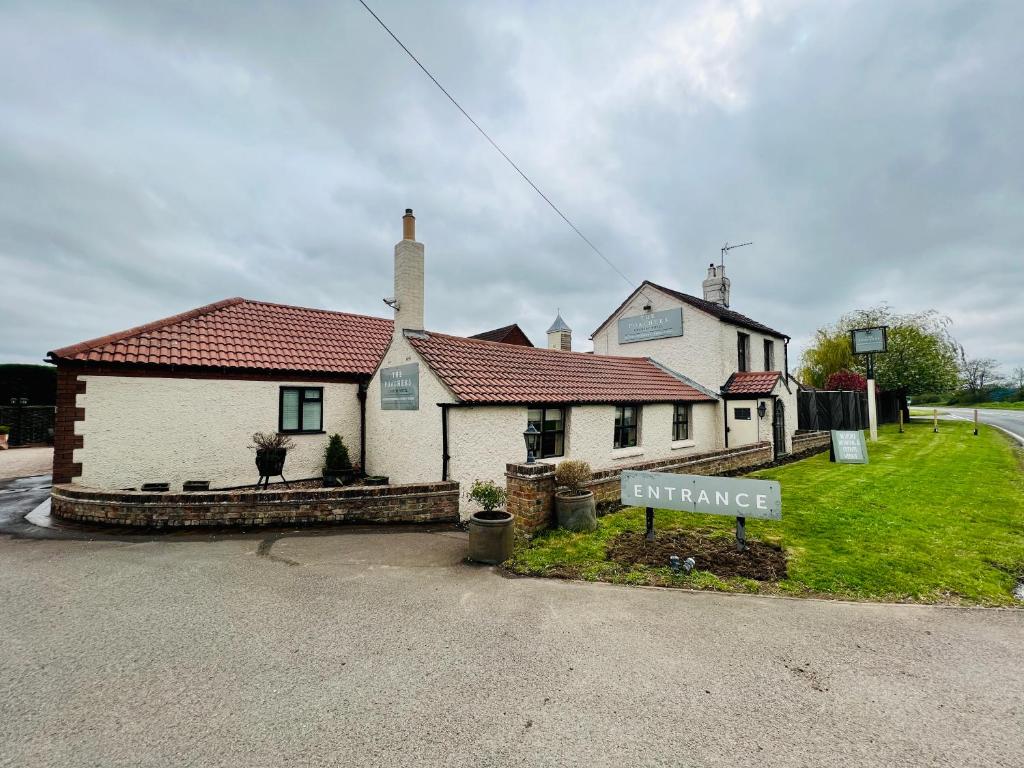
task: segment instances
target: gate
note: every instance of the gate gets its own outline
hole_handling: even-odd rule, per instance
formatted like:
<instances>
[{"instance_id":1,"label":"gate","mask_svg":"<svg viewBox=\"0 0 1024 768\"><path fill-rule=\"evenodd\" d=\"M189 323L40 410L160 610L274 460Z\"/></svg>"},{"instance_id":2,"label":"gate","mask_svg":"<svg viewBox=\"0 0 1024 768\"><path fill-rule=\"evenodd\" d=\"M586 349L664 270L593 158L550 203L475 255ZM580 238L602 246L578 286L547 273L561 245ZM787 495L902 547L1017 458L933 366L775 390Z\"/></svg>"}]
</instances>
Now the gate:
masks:
<instances>
[{"instance_id":1,"label":"gate","mask_svg":"<svg viewBox=\"0 0 1024 768\"><path fill-rule=\"evenodd\" d=\"M772 425L773 429L774 455L777 460L786 453L785 407L781 398L775 397L773 407L773 421Z\"/></svg>"}]
</instances>

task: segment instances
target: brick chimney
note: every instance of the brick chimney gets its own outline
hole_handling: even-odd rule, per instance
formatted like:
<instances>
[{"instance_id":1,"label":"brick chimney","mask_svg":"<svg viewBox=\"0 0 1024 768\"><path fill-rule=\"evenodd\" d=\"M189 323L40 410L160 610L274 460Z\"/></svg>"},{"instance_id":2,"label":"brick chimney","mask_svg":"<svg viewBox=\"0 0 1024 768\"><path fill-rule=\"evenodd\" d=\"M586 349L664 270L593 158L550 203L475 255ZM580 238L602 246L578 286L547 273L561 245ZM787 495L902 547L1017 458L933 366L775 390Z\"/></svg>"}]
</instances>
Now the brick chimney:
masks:
<instances>
[{"instance_id":1,"label":"brick chimney","mask_svg":"<svg viewBox=\"0 0 1024 768\"><path fill-rule=\"evenodd\" d=\"M706 277L703 283L703 292L705 300L725 307L729 307L730 293L730 280L725 275L724 264L716 266L712 262L708 268Z\"/></svg>"},{"instance_id":2,"label":"brick chimney","mask_svg":"<svg viewBox=\"0 0 1024 768\"><path fill-rule=\"evenodd\" d=\"M406 209L403 219L403 239L396 244L394 251L394 298L388 302L394 308L394 326L396 335L401 335L404 330L422 331L424 327L424 245L415 240L415 219L412 209Z\"/></svg>"}]
</instances>

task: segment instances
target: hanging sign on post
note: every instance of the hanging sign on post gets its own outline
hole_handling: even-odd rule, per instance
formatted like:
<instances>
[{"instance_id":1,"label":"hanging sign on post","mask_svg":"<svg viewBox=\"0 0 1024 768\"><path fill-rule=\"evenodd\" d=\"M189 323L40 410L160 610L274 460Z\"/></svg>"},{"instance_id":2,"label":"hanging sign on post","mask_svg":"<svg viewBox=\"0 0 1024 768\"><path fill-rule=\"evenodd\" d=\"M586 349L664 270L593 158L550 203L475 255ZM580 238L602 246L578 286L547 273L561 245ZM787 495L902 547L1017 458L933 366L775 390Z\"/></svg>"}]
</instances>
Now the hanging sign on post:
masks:
<instances>
[{"instance_id":1,"label":"hanging sign on post","mask_svg":"<svg viewBox=\"0 0 1024 768\"><path fill-rule=\"evenodd\" d=\"M852 352L856 355L865 355L867 359L867 388L869 419L869 429L871 440L876 442L878 438L874 366L874 354L887 352L887 325L867 328L854 329L850 331Z\"/></svg>"},{"instance_id":2,"label":"hanging sign on post","mask_svg":"<svg viewBox=\"0 0 1024 768\"><path fill-rule=\"evenodd\" d=\"M853 353L857 355L877 353L883 353L887 351L887 326L874 327L851 330L851 344Z\"/></svg>"}]
</instances>

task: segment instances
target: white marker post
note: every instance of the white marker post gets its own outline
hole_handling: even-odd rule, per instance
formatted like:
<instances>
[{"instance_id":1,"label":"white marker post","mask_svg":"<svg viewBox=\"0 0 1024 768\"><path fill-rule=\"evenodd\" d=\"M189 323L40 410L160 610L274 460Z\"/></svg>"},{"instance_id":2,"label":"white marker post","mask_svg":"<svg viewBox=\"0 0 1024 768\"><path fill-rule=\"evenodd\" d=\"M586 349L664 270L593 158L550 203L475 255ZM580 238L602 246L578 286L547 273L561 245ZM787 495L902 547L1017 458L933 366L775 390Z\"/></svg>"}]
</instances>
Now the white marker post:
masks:
<instances>
[{"instance_id":1,"label":"white marker post","mask_svg":"<svg viewBox=\"0 0 1024 768\"><path fill-rule=\"evenodd\" d=\"M875 379L870 377L867 381L867 387L869 418L869 432L871 441L878 441L878 431L875 388Z\"/></svg>"}]
</instances>

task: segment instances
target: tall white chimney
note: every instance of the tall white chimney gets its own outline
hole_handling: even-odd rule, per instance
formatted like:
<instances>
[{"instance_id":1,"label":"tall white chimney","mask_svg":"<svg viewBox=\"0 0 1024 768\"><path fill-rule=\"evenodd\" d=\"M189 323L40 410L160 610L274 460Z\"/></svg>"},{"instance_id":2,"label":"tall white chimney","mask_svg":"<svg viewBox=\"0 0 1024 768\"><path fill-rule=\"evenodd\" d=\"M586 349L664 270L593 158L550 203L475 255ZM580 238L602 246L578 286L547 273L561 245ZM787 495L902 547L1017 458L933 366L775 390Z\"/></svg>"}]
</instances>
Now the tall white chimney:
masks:
<instances>
[{"instance_id":1,"label":"tall white chimney","mask_svg":"<svg viewBox=\"0 0 1024 768\"><path fill-rule=\"evenodd\" d=\"M716 266L713 263L708 266L707 276L703 282L703 292L705 300L725 307L729 307L730 291L730 280L725 276L724 269L724 264Z\"/></svg>"},{"instance_id":2,"label":"tall white chimney","mask_svg":"<svg viewBox=\"0 0 1024 768\"><path fill-rule=\"evenodd\" d=\"M406 209L403 219L403 239L396 244L394 251L394 299L390 302L394 309L394 331L397 337L405 330L420 331L424 330L424 245L415 240L415 219L412 209Z\"/></svg>"}]
</instances>

